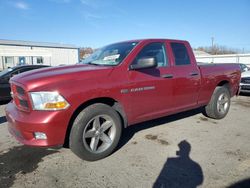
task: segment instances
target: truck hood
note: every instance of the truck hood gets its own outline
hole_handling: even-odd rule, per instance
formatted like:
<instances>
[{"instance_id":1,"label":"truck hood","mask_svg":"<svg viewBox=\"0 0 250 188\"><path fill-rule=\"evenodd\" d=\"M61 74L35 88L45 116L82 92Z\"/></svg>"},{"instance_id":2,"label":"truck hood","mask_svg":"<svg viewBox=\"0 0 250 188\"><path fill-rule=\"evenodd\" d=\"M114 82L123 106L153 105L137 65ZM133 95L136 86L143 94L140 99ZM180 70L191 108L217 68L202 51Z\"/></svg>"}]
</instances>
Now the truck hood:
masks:
<instances>
[{"instance_id":1,"label":"truck hood","mask_svg":"<svg viewBox=\"0 0 250 188\"><path fill-rule=\"evenodd\" d=\"M245 71L247 72L243 72L241 75L242 78L246 77L250 77L250 71Z\"/></svg>"},{"instance_id":2,"label":"truck hood","mask_svg":"<svg viewBox=\"0 0 250 188\"><path fill-rule=\"evenodd\" d=\"M113 67L104 66L86 65L72 65L70 66L65 66L55 67L45 68L34 70L19 74L11 78L10 82L16 82L22 85L29 91L37 89L42 89L51 85L60 84L58 83L65 82L70 82L79 80L84 81L95 78L108 76L111 72L113 68Z\"/></svg>"}]
</instances>

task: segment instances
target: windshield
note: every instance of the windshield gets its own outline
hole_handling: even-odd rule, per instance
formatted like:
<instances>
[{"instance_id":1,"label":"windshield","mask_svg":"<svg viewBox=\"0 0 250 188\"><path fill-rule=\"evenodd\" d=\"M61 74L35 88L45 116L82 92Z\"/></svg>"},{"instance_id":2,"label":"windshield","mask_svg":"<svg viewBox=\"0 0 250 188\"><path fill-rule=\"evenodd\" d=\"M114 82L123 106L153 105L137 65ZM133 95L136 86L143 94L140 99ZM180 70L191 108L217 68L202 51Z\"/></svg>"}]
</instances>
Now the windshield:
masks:
<instances>
[{"instance_id":1,"label":"windshield","mask_svg":"<svg viewBox=\"0 0 250 188\"><path fill-rule=\"evenodd\" d=\"M131 51L138 43L139 42L124 42L122 43L112 44L104 47L95 51L92 55L80 62L82 64L87 64L102 65L113 66L117 65L123 61L123 60Z\"/></svg>"},{"instance_id":2,"label":"windshield","mask_svg":"<svg viewBox=\"0 0 250 188\"><path fill-rule=\"evenodd\" d=\"M6 69L0 72L0 77L12 71L14 69L9 68L7 69Z\"/></svg>"}]
</instances>

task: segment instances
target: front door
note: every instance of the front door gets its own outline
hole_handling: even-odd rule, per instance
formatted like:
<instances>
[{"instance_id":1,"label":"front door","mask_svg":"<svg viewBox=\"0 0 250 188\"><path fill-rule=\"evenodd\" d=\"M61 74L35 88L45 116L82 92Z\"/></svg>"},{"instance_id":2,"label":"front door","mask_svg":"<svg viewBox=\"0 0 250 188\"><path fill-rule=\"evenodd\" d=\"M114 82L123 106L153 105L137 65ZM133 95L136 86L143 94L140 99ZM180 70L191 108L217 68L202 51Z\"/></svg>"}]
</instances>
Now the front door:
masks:
<instances>
[{"instance_id":1,"label":"front door","mask_svg":"<svg viewBox=\"0 0 250 188\"><path fill-rule=\"evenodd\" d=\"M170 112L173 108L173 87L172 70L168 62L169 62L168 55L167 55L164 41L160 42L155 42L145 45L135 58L133 63L137 63L138 59L149 57L154 57L157 62L158 66L157 68L153 68L137 70L130 70L129 73L130 88L129 89L131 102L130 103L130 113L132 117L135 121L134 123L154 118L159 117Z\"/></svg>"}]
</instances>

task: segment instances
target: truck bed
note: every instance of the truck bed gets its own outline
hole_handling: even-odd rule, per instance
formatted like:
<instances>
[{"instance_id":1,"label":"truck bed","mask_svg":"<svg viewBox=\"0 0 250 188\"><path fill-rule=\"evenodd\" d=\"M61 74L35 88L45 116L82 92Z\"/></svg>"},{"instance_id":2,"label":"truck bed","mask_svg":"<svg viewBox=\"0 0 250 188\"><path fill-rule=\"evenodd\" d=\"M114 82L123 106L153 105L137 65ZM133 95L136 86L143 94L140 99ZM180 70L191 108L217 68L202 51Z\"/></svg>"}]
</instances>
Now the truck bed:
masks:
<instances>
[{"instance_id":1,"label":"truck bed","mask_svg":"<svg viewBox=\"0 0 250 188\"><path fill-rule=\"evenodd\" d=\"M230 85L231 91L230 89L231 96L235 95L237 92L239 88L240 73L239 68L239 64L233 63L215 63L217 64L211 63L197 63L201 73L201 86L199 100L202 103L208 103L207 99L210 99L213 93L213 89L214 89L216 85L220 85L221 80L226 80ZM221 84L225 84L223 83L221 83Z\"/></svg>"}]
</instances>

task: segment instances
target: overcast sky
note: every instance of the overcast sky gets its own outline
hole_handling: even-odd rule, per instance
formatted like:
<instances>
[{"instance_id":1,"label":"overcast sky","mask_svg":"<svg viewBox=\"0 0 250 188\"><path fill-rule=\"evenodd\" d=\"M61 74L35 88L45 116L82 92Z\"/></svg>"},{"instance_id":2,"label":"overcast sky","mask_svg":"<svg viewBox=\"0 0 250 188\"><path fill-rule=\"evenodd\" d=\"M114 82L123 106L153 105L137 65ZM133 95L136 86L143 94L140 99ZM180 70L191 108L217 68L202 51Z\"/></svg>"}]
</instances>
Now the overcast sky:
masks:
<instances>
[{"instance_id":1,"label":"overcast sky","mask_svg":"<svg viewBox=\"0 0 250 188\"><path fill-rule=\"evenodd\" d=\"M214 37L215 44L224 45L229 47L236 48L250 52L250 0L244 0L174 0L107 0L0 0L0 39L6 39L64 43L82 46L99 47L109 43L130 39L153 38L172 38L188 40L193 47L204 46L211 46L211 37Z\"/></svg>"}]
</instances>

